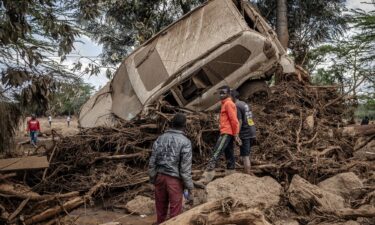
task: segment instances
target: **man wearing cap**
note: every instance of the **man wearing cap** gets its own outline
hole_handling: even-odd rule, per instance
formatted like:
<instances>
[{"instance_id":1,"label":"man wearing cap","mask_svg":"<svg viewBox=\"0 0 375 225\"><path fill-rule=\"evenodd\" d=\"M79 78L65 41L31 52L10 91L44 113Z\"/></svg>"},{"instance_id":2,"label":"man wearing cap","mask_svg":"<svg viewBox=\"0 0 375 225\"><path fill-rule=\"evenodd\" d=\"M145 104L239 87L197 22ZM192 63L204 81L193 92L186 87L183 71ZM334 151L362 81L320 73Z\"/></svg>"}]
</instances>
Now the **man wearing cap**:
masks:
<instances>
[{"instance_id":1,"label":"man wearing cap","mask_svg":"<svg viewBox=\"0 0 375 225\"><path fill-rule=\"evenodd\" d=\"M192 160L192 146L190 140L186 137L184 132L186 125L186 116L178 112L173 118L171 122L171 129L168 130L163 134L154 142L151 157L149 163L149 172L150 180L155 186L155 200L157 219L156 224L160 224L168 219L176 216L182 212L182 202L184 189L188 189L188 203L192 204L193 200L193 184L191 172ZM169 217L167 219L168 207L169 206Z\"/></svg>"},{"instance_id":2,"label":"man wearing cap","mask_svg":"<svg viewBox=\"0 0 375 225\"><path fill-rule=\"evenodd\" d=\"M234 140L241 146L241 142L238 135L239 133L239 124L237 116L237 111L236 106L231 97L230 88L229 86L223 86L218 89L220 97L221 102L220 121L220 135L217 141L213 150L212 155L204 172L201 179L197 182L198 186L200 184L205 185L213 179L215 175L215 168L218 160L224 151L225 157L227 161L227 170L232 171L235 169L234 145Z\"/></svg>"},{"instance_id":3,"label":"man wearing cap","mask_svg":"<svg viewBox=\"0 0 375 225\"><path fill-rule=\"evenodd\" d=\"M251 165L250 161L250 157L251 143L254 143L254 141L256 137L256 130L251 109L251 107L246 103L238 99L239 95L238 91L234 90L232 90L232 96L235 102L237 109L237 115L240 125L240 131L239 136L241 140L242 144L240 147L240 155L242 159L244 166L245 173L250 174L251 174L250 169Z\"/></svg>"}]
</instances>

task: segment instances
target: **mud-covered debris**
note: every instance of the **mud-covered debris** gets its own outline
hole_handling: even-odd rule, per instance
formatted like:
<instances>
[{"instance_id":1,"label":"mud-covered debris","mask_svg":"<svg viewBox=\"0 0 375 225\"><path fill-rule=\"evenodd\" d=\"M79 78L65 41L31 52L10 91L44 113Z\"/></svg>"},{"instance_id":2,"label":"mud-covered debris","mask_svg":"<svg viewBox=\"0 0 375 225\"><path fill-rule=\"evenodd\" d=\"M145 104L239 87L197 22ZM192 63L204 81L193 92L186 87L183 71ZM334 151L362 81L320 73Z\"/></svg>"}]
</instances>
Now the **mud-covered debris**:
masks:
<instances>
[{"instance_id":1,"label":"mud-covered debris","mask_svg":"<svg viewBox=\"0 0 375 225\"><path fill-rule=\"evenodd\" d=\"M133 214L142 215L151 215L155 213L155 202L151 198L143 196L136 196L135 198L127 203L126 206L127 211L128 211Z\"/></svg>"},{"instance_id":2,"label":"mud-covered debris","mask_svg":"<svg viewBox=\"0 0 375 225\"><path fill-rule=\"evenodd\" d=\"M207 195L207 200L210 201L218 200L224 197L233 197L240 200L245 206L252 208L257 208L262 209L271 207L278 204L282 190L281 185L277 181L270 177L260 177L252 176L247 174L239 173L234 173L234 174L227 176L223 178L217 179L207 185L206 189Z\"/></svg>"},{"instance_id":3,"label":"mud-covered debris","mask_svg":"<svg viewBox=\"0 0 375 225\"><path fill-rule=\"evenodd\" d=\"M307 215L312 213L313 209L317 208L325 212L335 212L336 210L344 208L344 200L341 196L333 194L320 188L317 186L310 183L296 174L293 178L288 190L289 200L296 212L303 215Z\"/></svg>"},{"instance_id":4,"label":"mud-covered debris","mask_svg":"<svg viewBox=\"0 0 375 225\"><path fill-rule=\"evenodd\" d=\"M346 173L342 173L338 174L319 183L318 186L323 189L334 194L342 196L345 199L357 198L363 185L362 181L352 172L348 172Z\"/></svg>"}]
</instances>

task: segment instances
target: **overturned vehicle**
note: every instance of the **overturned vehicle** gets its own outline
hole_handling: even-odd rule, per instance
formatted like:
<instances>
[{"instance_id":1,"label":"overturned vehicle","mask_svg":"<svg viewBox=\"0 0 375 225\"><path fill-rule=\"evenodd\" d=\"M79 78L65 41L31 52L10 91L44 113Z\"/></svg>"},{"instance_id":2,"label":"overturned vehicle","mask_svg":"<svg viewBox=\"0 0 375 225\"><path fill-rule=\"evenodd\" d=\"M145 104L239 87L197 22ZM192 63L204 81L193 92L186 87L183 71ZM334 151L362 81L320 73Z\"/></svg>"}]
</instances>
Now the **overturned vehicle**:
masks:
<instances>
[{"instance_id":1,"label":"overturned vehicle","mask_svg":"<svg viewBox=\"0 0 375 225\"><path fill-rule=\"evenodd\" d=\"M196 111L203 111L212 110L218 107L218 99L215 92L219 86L228 85L232 88L237 88L243 98L249 98L258 94L262 95L267 94L268 90L265 81L270 79L276 73L288 74L295 72L294 64L287 56L275 33L265 20L250 3L231 0L211 0L198 7L151 38L125 58L110 82L84 104L79 115L79 123L81 127L111 126L115 125L118 118L125 120L130 120L161 98L173 105Z\"/></svg>"}]
</instances>

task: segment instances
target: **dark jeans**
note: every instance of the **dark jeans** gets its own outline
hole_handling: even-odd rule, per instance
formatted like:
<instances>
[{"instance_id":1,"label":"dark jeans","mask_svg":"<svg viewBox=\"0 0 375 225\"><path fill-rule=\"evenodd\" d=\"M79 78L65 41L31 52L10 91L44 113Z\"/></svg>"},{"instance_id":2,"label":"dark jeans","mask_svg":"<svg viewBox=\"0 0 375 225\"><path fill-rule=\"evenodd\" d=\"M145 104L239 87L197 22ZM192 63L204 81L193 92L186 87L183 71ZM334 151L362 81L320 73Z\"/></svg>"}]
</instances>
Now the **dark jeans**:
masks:
<instances>
[{"instance_id":1,"label":"dark jeans","mask_svg":"<svg viewBox=\"0 0 375 225\"><path fill-rule=\"evenodd\" d=\"M249 156L251 151L251 140L252 142L251 138L242 139L241 137L242 145L240 147L240 156Z\"/></svg>"},{"instance_id":2,"label":"dark jeans","mask_svg":"<svg viewBox=\"0 0 375 225\"><path fill-rule=\"evenodd\" d=\"M30 136L31 144L37 144L38 131L30 131Z\"/></svg>"},{"instance_id":3,"label":"dark jeans","mask_svg":"<svg viewBox=\"0 0 375 225\"><path fill-rule=\"evenodd\" d=\"M159 173L157 176L155 184L155 200L157 219L157 224L162 223L168 219L174 217L178 215L182 212L183 188L183 184L181 180L177 178L163 174ZM169 212L170 216L167 219L168 209L169 205Z\"/></svg>"},{"instance_id":4,"label":"dark jeans","mask_svg":"<svg viewBox=\"0 0 375 225\"><path fill-rule=\"evenodd\" d=\"M230 135L226 134L221 134L215 145L212 155L208 163L207 168L208 171L215 169L217 162L222 154L224 151L225 153L225 157L227 161L227 169L235 169L235 162L234 151L233 147L234 137Z\"/></svg>"}]
</instances>

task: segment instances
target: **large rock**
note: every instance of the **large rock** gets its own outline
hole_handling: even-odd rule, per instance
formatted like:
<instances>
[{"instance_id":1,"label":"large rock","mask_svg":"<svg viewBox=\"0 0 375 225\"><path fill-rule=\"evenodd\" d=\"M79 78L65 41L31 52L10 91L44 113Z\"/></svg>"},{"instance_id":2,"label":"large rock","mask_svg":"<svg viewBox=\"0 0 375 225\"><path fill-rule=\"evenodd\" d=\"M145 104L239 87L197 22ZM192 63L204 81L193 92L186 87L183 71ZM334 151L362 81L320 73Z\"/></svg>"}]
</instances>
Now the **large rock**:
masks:
<instances>
[{"instance_id":1,"label":"large rock","mask_svg":"<svg viewBox=\"0 0 375 225\"><path fill-rule=\"evenodd\" d=\"M150 215L155 213L155 203L151 198L143 196L136 196L133 200L129 201L126 205L126 209L131 213L141 215Z\"/></svg>"},{"instance_id":2,"label":"large rock","mask_svg":"<svg viewBox=\"0 0 375 225\"><path fill-rule=\"evenodd\" d=\"M319 183L318 186L323 189L334 194L342 196L344 198L352 198L358 196L359 192L358 193L359 189L363 187L363 184L361 180L352 172L346 172L348 173L344 173L338 174Z\"/></svg>"},{"instance_id":3,"label":"large rock","mask_svg":"<svg viewBox=\"0 0 375 225\"><path fill-rule=\"evenodd\" d=\"M292 180L288 189L289 201L296 211L298 213L303 215L307 215L311 212L314 207L316 207L321 210L329 212L333 212L337 209L341 209L344 208L344 199L340 196L329 192L322 189L317 186L310 183L298 175L295 175Z\"/></svg>"},{"instance_id":4,"label":"large rock","mask_svg":"<svg viewBox=\"0 0 375 225\"><path fill-rule=\"evenodd\" d=\"M223 178L217 179L207 185L206 189L207 193L207 201L212 201L221 199L225 197L233 197L237 199L241 200L242 203L251 208L256 207L263 209L264 208L268 208L272 206L277 205L280 199L282 188L279 183L270 177L260 177L262 178L241 173L234 173L234 174L227 176Z\"/></svg>"}]
</instances>

